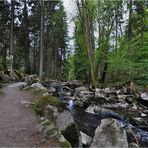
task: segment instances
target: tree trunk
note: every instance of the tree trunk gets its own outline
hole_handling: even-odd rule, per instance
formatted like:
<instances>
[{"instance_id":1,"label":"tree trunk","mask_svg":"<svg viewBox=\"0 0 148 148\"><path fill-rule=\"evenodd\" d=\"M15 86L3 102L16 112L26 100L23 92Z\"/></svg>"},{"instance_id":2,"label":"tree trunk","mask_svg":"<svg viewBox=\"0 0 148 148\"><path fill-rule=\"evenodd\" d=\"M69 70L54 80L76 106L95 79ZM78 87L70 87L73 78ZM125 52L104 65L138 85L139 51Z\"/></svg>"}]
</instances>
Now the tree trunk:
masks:
<instances>
[{"instance_id":1,"label":"tree trunk","mask_svg":"<svg viewBox=\"0 0 148 148\"><path fill-rule=\"evenodd\" d=\"M11 18L10 31L10 54L9 52L10 60L10 72L12 75L13 67L13 58L14 44L14 1L12 0L11 3Z\"/></svg>"},{"instance_id":2,"label":"tree trunk","mask_svg":"<svg viewBox=\"0 0 148 148\"><path fill-rule=\"evenodd\" d=\"M132 36L132 0L130 0L129 3L129 16L128 29L128 41L130 41Z\"/></svg>"},{"instance_id":3,"label":"tree trunk","mask_svg":"<svg viewBox=\"0 0 148 148\"><path fill-rule=\"evenodd\" d=\"M108 63L106 62L104 65L102 76L100 81L102 82L100 83L104 83L105 81L106 76L108 67Z\"/></svg>"},{"instance_id":4,"label":"tree trunk","mask_svg":"<svg viewBox=\"0 0 148 148\"><path fill-rule=\"evenodd\" d=\"M95 41L91 38L93 38L92 34L93 30L92 22L92 18L90 18L90 14L88 13L90 13L87 7L87 2L83 0L82 1L82 13L81 11L80 4L78 0L76 1L80 15L80 19L82 20L80 20L82 25L84 38L86 45L89 62L90 70L91 77L91 81L92 87L95 87L96 83L95 78L95 73L94 69L96 68L94 68L95 64L94 66L93 56L93 52L94 48L93 50L94 45L93 41Z\"/></svg>"},{"instance_id":5,"label":"tree trunk","mask_svg":"<svg viewBox=\"0 0 148 148\"><path fill-rule=\"evenodd\" d=\"M40 32L40 60L39 71L39 75L42 80L43 74L43 35L44 29L43 31L44 25L44 2L45 1L41 0L41 18L40 25L41 23Z\"/></svg>"},{"instance_id":6,"label":"tree trunk","mask_svg":"<svg viewBox=\"0 0 148 148\"><path fill-rule=\"evenodd\" d=\"M27 2L28 1L24 0L24 34L25 32L24 37L24 45L25 59L25 73L27 74L31 74L31 64L29 56L30 54L30 43L29 39L28 26L28 17L27 6Z\"/></svg>"}]
</instances>

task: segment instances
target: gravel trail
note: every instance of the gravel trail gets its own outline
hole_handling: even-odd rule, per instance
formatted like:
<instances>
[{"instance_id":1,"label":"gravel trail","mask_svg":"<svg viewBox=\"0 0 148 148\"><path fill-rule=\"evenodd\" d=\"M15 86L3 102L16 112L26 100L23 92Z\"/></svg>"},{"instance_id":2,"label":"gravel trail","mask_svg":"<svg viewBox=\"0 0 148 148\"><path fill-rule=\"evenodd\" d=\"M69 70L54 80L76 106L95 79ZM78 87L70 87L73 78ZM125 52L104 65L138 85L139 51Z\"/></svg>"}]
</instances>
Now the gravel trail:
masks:
<instances>
[{"instance_id":1,"label":"gravel trail","mask_svg":"<svg viewBox=\"0 0 148 148\"><path fill-rule=\"evenodd\" d=\"M31 93L24 91L19 90L19 85L20 87L21 83L13 83L15 84L10 84L6 87L2 89L2 92L4 92L4 94L0 95L0 147L39 147L43 146L54 147L56 146L52 140L47 142L44 138L42 134L38 132L36 127L39 123L36 116L34 115L33 114L30 108L26 108L21 102L29 101L30 102L32 101L34 97Z\"/></svg>"}]
</instances>

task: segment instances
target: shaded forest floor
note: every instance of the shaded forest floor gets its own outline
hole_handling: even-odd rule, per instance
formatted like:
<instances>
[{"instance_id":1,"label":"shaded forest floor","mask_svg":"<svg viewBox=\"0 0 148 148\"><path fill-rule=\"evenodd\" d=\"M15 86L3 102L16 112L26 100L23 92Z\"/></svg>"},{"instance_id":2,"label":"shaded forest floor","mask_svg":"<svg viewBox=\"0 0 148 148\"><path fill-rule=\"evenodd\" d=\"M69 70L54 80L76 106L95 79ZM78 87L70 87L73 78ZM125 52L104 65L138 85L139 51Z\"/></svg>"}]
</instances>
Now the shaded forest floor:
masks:
<instances>
[{"instance_id":1,"label":"shaded forest floor","mask_svg":"<svg viewBox=\"0 0 148 148\"><path fill-rule=\"evenodd\" d=\"M37 128L36 128L39 123L38 119L33 114L33 113L30 108L23 106L22 102L25 101L32 101L34 97L31 93L20 91L17 83L14 84L10 84L6 87L2 89L3 94L2 92L0 95L0 148L1 146L10 147L55 147L59 145L52 140L47 140L43 137L42 133L39 133Z\"/></svg>"}]
</instances>

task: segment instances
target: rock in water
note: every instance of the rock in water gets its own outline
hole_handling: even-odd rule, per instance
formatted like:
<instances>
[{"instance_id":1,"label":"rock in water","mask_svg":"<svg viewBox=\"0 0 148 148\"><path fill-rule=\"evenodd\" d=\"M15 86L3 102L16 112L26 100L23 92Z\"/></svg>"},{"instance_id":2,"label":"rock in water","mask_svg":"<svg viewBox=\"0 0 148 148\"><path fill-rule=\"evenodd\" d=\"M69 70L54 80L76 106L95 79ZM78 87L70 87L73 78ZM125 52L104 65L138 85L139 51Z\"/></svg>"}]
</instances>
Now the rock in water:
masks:
<instances>
[{"instance_id":1,"label":"rock in water","mask_svg":"<svg viewBox=\"0 0 148 148\"><path fill-rule=\"evenodd\" d=\"M92 138L86 134L80 131L81 136L82 138L82 142L85 146L89 146L92 140Z\"/></svg>"},{"instance_id":2,"label":"rock in water","mask_svg":"<svg viewBox=\"0 0 148 148\"><path fill-rule=\"evenodd\" d=\"M105 119L101 120L101 125L97 127L93 140L93 141L90 147L92 148L95 147L117 147L128 148L128 145L126 133L124 129L119 126L118 121L112 118L107 118L109 119Z\"/></svg>"},{"instance_id":3,"label":"rock in water","mask_svg":"<svg viewBox=\"0 0 148 148\"><path fill-rule=\"evenodd\" d=\"M144 100L148 101L148 93L146 92L145 92L141 94L141 99Z\"/></svg>"},{"instance_id":4,"label":"rock in water","mask_svg":"<svg viewBox=\"0 0 148 148\"><path fill-rule=\"evenodd\" d=\"M56 127L62 131L62 135L71 143L72 147L81 147L82 145L81 136L80 138L80 133L77 126L74 121L72 116L70 112L66 110L62 111L64 112L58 113L56 121Z\"/></svg>"}]
</instances>

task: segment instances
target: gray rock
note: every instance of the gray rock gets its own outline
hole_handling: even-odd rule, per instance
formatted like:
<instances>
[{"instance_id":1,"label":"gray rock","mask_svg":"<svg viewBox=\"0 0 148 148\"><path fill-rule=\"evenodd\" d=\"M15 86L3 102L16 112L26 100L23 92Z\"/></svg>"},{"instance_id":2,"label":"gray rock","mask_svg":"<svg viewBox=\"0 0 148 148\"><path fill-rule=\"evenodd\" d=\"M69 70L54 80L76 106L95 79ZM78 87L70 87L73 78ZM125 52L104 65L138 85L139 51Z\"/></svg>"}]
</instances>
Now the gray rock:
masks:
<instances>
[{"instance_id":1,"label":"gray rock","mask_svg":"<svg viewBox=\"0 0 148 148\"><path fill-rule=\"evenodd\" d=\"M65 110L62 112L57 114L56 123L56 127L61 130L64 130L69 126L74 123L73 117L72 116L70 112L66 110Z\"/></svg>"},{"instance_id":2,"label":"gray rock","mask_svg":"<svg viewBox=\"0 0 148 148\"><path fill-rule=\"evenodd\" d=\"M78 92L87 90L89 89L83 86L82 86L80 87L75 88L75 91Z\"/></svg>"},{"instance_id":3,"label":"gray rock","mask_svg":"<svg viewBox=\"0 0 148 148\"><path fill-rule=\"evenodd\" d=\"M82 90L84 91L76 92L75 95L75 99L78 100L89 101L87 100L91 99L95 97L94 93L88 90Z\"/></svg>"},{"instance_id":4,"label":"gray rock","mask_svg":"<svg viewBox=\"0 0 148 148\"><path fill-rule=\"evenodd\" d=\"M110 118L106 119L101 120L101 125L97 127L93 140L93 141L90 147L92 148L95 147L117 147L128 148L128 145L126 133L124 129L120 127L117 121L117 120Z\"/></svg>"},{"instance_id":5,"label":"gray rock","mask_svg":"<svg viewBox=\"0 0 148 148\"><path fill-rule=\"evenodd\" d=\"M107 99L104 95L99 92L95 92L95 97L98 98L104 98L106 101Z\"/></svg>"},{"instance_id":6,"label":"gray rock","mask_svg":"<svg viewBox=\"0 0 148 148\"><path fill-rule=\"evenodd\" d=\"M80 132L82 139L82 143L87 146L89 146L91 144L92 138L86 134L80 131Z\"/></svg>"},{"instance_id":7,"label":"gray rock","mask_svg":"<svg viewBox=\"0 0 148 148\"><path fill-rule=\"evenodd\" d=\"M73 118L70 112L66 110L62 111L64 112L58 113L56 120L56 127L61 131L63 135L66 139L67 140L71 143L72 147L81 147L82 145L81 136L80 138L80 133L76 124L75 123Z\"/></svg>"},{"instance_id":8,"label":"gray rock","mask_svg":"<svg viewBox=\"0 0 148 148\"><path fill-rule=\"evenodd\" d=\"M116 90L116 94L118 95L121 94L121 90Z\"/></svg>"},{"instance_id":9,"label":"gray rock","mask_svg":"<svg viewBox=\"0 0 148 148\"><path fill-rule=\"evenodd\" d=\"M53 87L50 87L48 90L49 93L55 93L56 91L57 90Z\"/></svg>"},{"instance_id":10,"label":"gray rock","mask_svg":"<svg viewBox=\"0 0 148 148\"><path fill-rule=\"evenodd\" d=\"M110 94L115 92L109 88L104 88L106 89L102 89L101 92L105 94Z\"/></svg>"},{"instance_id":11,"label":"gray rock","mask_svg":"<svg viewBox=\"0 0 148 148\"><path fill-rule=\"evenodd\" d=\"M141 94L141 99L147 101L148 101L148 93L146 92L145 92Z\"/></svg>"},{"instance_id":12,"label":"gray rock","mask_svg":"<svg viewBox=\"0 0 148 148\"><path fill-rule=\"evenodd\" d=\"M37 90L47 90L42 84L38 83L33 83L31 86L31 87L36 89Z\"/></svg>"},{"instance_id":13,"label":"gray rock","mask_svg":"<svg viewBox=\"0 0 148 148\"><path fill-rule=\"evenodd\" d=\"M138 144L137 146L137 144L133 142L129 144L129 148L140 148Z\"/></svg>"}]
</instances>

